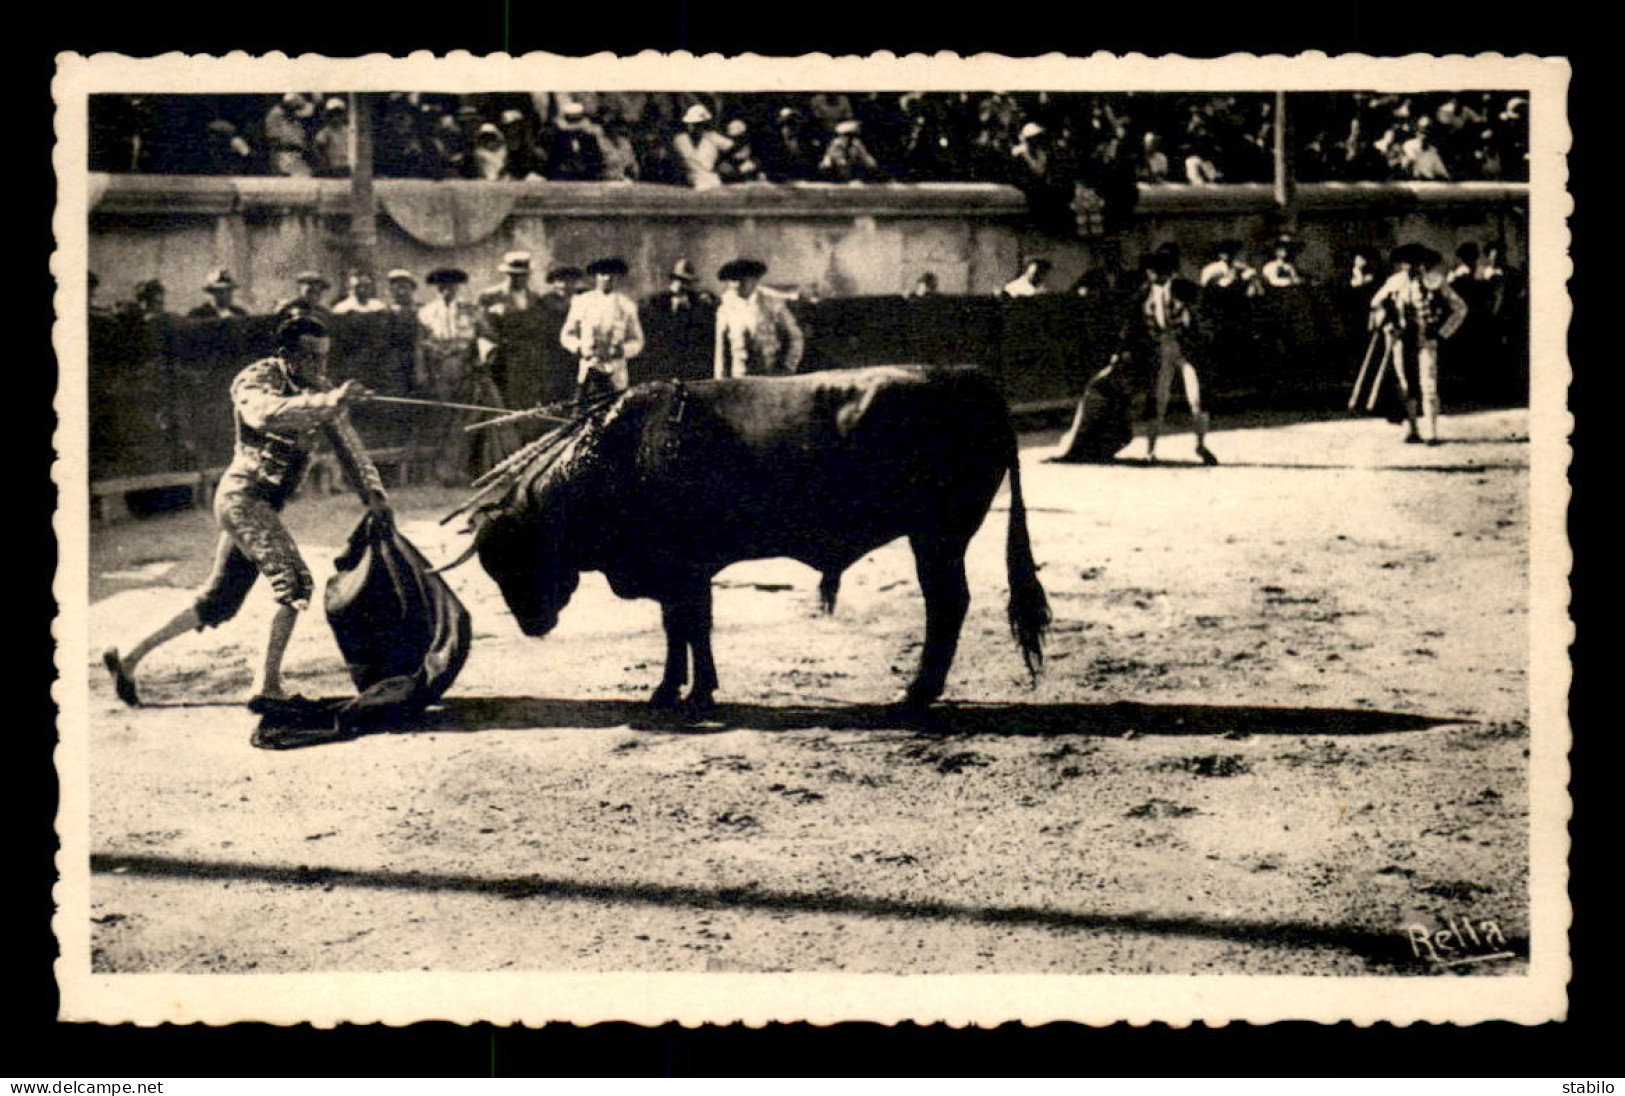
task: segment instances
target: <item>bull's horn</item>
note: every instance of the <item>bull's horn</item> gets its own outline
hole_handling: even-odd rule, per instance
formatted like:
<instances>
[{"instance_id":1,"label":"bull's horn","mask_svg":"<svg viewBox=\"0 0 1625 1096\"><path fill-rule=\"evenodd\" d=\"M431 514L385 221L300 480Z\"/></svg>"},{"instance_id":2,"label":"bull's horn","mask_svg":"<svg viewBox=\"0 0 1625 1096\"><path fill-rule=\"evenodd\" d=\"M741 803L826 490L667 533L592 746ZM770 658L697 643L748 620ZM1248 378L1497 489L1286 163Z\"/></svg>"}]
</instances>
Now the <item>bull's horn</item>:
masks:
<instances>
[{"instance_id":1,"label":"bull's horn","mask_svg":"<svg viewBox=\"0 0 1625 1096\"><path fill-rule=\"evenodd\" d=\"M441 574L457 567L464 563L476 553L478 546L476 542L471 541L469 545L460 555L450 562L430 568L430 574Z\"/></svg>"}]
</instances>

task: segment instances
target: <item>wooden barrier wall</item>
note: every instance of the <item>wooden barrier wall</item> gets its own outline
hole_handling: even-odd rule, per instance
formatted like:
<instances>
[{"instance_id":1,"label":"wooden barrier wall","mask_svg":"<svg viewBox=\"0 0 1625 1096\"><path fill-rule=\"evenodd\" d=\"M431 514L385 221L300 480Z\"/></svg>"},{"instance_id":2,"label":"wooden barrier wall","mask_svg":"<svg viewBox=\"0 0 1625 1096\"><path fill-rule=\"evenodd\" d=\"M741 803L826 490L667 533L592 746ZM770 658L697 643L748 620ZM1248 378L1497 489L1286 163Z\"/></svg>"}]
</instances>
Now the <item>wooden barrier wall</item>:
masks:
<instances>
[{"instance_id":1,"label":"wooden barrier wall","mask_svg":"<svg viewBox=\"0 0 1625 1096\"><path fill-rule=\"evenodd\" d=\"M1013 406L1065 404L1116 348L1123 302L1055 294L1012 302L986 296L942 296L918 300L895 295L842 298L793 305L808 338L803 371L888 363L975 364L997 377ZM239 369L270 352L273 318L142 321L134 316L91 316L89 377L92 480L217 468L229 461L233 433L227 387ZM1305 286L1249 302L1249 313L1217 333L1204 365L1204 391L1212 410L1281 409L1329 411L1340 407L1364 346L1363 311L1321 286ZM381 393L410 396L414 322L391 314L334 316L332 378L355 377ZM1448 343L1441 367L1448 405L1519 404L1527 398L1527 371L1521 354L1493 348L1483 324ZM711 375L710 342L667 346L652 338L643 356L632 363L633 381L670 377L700 378ZM356 426L374 449L407 445L437 411L375 405L358 408Z\"/></svg>"}]
</instances>

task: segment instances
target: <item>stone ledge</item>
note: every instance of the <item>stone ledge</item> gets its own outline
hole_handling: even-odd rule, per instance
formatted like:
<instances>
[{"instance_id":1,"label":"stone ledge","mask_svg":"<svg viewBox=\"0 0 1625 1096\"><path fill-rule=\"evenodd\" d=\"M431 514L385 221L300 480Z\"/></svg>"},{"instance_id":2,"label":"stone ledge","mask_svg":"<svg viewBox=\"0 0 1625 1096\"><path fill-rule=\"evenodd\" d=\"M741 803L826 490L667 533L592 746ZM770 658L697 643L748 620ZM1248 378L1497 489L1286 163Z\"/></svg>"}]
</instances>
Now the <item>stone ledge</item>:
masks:
<instances>
[{"instance_id":1,"label":"stone ledge","mask_svg":"<svg viewBox=\"0 0 1625 1096\"><path fill-rule=\"evenodd\" d=\"M1011 186L977 183L895 183L851 185L821 183L743 184L702 191L653 184L564 182L379 179L374 184L381 197L440 188L498 188L515 198L514 213L577 217L669 217L727 219L760 216L784 219L870 217L905 218L1016 217L1026 209L1023 195ZM308 213L340 217L348 212L349 186L347 180L263 177L110 175L92 175L93 213L104 215L218 216L237 213ZM1299 208L1306 211L1363 208L1393 209L1527 202L1529 185L1517 183L1321 183L1300 185L1296 191ZM1273 190L1268 184L1226 184L1204 187L1175 184L1142 184L1139 212L1238 214L1274 209Z\"/></svg>"}]
</instances>

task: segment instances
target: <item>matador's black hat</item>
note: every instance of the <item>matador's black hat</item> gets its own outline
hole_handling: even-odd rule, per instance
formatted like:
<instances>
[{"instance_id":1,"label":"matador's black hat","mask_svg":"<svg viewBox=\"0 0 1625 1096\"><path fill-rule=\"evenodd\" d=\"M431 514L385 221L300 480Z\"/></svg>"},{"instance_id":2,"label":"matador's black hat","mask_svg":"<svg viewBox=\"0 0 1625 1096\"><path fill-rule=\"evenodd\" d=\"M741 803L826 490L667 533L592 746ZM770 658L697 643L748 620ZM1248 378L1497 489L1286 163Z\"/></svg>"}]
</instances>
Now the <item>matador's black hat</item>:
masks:
<instances>
[{"instance_id":1,"label":"matador's black hat","mask_svg":"<svg viewBox=\"0 0 1625 1096\"><path fill-rule=\"evenodd\" d=\"M717 275L719 281L735 281L751 278L758 279L765 275L768 268L766 264L757 260L740 258L724 264L719 268Z\"/></svg>"},{"instance_id":2,"label":"matador's black hat","mask_svg":"<svg viewBox=\"0 0 1625 1096\"><path fill-rule=\"evenodd\" d=\"M628 265L621 257L608 257L595 260L586 267L587 274L594 276L601 274L624 276L628 273Z\"/></svg>"},{"instance_id":3,"label":"matador's black hat","mask_svg":"<svg viewBox=\"0 0 1625 1096\"><path fill-rule=\"evenodd\" d=\"M452 267L445 267L435 269L425 276L425 282L432 286L447 284L461 285L469 282L469 275L463 270Z\"/></svg>"},{"instance_id":4,"label":"matador's black hat","mask_svg":"<svg viewBox=\"0 0 1625 1096\"><path fill-rule=\"evenodd\" d=\"M1424 245L1412 242L1404 244L1394 250L1391 255L1391 263L1407 263L1423 267L1431 267L1436 265L1443 259L1438 252Z\"/></svg>"}]
</instances>

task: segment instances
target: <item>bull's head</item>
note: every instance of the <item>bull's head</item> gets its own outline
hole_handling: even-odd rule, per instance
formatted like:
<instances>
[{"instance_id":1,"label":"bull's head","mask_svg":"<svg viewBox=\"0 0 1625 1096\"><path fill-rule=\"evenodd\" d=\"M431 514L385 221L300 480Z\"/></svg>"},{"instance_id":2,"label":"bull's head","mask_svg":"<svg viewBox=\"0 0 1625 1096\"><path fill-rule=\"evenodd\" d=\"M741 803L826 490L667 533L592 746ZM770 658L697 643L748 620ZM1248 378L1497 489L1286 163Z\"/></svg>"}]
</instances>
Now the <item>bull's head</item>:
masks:
<instances>
[{"instance_id":1,"label":"bull's head","mask_svg":"<svg viewBox=\"0 0 1625 1096\"><path fill-rule=\"evenodd\" d=\"M597 568L604 513L614 513L614 478L605 471L614 466L614 456L606 456L605 431L618 418L619 402L599 415L566 427L560 445L542 439L544 450L499 502L481 506L474 514L475 538L470 549L443 570L457 565L474 553L496 583L525 634L542 637L551 631L578 586L580 571Z\"/></svg>"},{"instance_id":2,"label":"bull's head","mask_svg":"<svg viewBox=\"0 0 1625 1096\"><path fill-rule=\"evenodd\" d=\"M551 631L578 586L580 571L590 569L596 517L606 493L599 448L599 428L590 427L579 432L523 480L502 503L477 515L474 547L486 572L495 580L525 634L541 637Z\"/></svg>"},{"instance_id":3,"label":"bull's head","mask_svg":"<svg viewBox=\"0 0 1625 1096\"><path fill-rule=\"evenodd\" d=\"M559 615L576 589L580 578L559 522L548 515L529 512L499 514L484 521L476 535L476 549L482 566L497 583L505 601L526 635L545 636L557 625Z\"/></svg>"}]
</instances>

